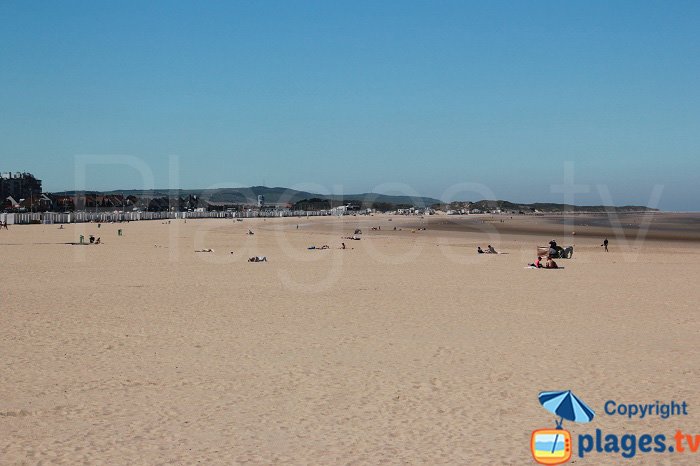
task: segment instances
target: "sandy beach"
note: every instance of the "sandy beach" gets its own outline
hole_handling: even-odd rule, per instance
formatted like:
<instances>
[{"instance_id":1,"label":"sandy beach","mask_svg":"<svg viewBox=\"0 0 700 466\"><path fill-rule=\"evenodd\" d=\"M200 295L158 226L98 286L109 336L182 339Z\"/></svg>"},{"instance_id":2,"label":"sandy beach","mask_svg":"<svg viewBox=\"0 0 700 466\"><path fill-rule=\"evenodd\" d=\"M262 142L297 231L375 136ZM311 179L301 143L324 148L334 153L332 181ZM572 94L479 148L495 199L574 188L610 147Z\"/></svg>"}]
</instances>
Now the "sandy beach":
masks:
<instances>
[{"instance_id":1,"label":"sandy beach","mask_svg":"<svg viewBox=\"0 0 700 466\"><path fill-rule=\"evenodd\" d=\"M545 218L473 217L467 218L382 216L233 220L161 221L103 224L13 226L0 232L0 259L2 266L0 329L0 464L415 464L531 465L529 441L532 430L554 426L554 418L536 401L539 391L572 389L597 412L591 425L564 424L573 434L594 432L674 434L677 429L700 435L700 394L697 390L698 368L700 245L695 215L657 219L645 238L635 237L640 219L623 221L624 236L610 235L610 253L602 252L601 240L611 232L593 218L585 222ZM688 417L633 420L603 413L603 404L610 399L628 402L687 401ZM559 261L564 270L548 271L523 268L553 236L562 246L575 245L574 258ZM644 455L634 458L633 464L698 464L697 455ZM591 453L576 464L620 464L621 456ZM100 236L100 246L72 246L81 234ZM505 254L477 256L475 247L489 244ZM248 263L248 257L267 256L268 263ZM348 240L356 227L362 229L361 241ZM312 246L330 245L329 250L308 250Z\"/></svg>"}]
</instances>

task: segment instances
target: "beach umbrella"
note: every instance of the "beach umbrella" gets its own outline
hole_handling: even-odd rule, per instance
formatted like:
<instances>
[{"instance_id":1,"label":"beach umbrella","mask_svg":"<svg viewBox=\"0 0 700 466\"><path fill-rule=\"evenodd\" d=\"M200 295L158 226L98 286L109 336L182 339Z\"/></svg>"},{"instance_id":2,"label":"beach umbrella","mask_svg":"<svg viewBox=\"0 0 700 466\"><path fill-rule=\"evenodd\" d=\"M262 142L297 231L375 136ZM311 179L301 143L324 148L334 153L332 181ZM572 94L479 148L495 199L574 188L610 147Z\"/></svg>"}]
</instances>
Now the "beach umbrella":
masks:
<instances>
[{"instance_id":1,"label":"beach umbrella","mask_svg":"<svg viewBox=\"0 0 700 466\"><path fill-rule=\"evenodd\" d=\"M557 423L559 427L564 419L574 422L583 423L591 422L595 414L593 410L577 397L569 390L565 391L555 391L541 392L537 397L544 408L560 417L560 421Z\"/></svg>"},{"instance_id":2,"label":"beach umbrella","mask_svg":"<svg viewBox=\"0 0 700 466\"><path fill-rule=\"evenodd\" d=\"M539 401L544 408L560 417L560 419L557 423L557 429L561 429L561 426L564 419L574 422L585 423L590 422L595 415L594 411L573 394L570 390L565 391L557 391L541 392L538 396ZM558 434L557 434L553 443L552 454L557 446Z\"/></svg>"}]
</instances>

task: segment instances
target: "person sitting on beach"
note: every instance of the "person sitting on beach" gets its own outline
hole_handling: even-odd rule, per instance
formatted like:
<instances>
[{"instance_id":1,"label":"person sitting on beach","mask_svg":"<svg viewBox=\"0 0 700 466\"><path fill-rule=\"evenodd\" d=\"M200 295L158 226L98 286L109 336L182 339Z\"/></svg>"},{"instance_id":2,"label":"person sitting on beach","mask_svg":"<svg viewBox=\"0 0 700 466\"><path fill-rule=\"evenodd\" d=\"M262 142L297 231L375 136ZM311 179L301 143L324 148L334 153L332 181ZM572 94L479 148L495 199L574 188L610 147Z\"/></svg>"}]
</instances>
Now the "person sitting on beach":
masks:
<instances>
[{"instance_id":1,"label":"person sitting on beach","mask_svg":"<svg viewBox=\"0 0 700 466\"><path fill-rule=\"evenodd\" d=\"M528 264L529 267L542 268L544 267L541 262L541 258L539 255L534 262L535 263Z\"/></svg>"},{"instance_id":2,"label":"person sitting on beach","mask_svg":"<svg viewBox=\"0 0 700 466\"><path fill-rule=\"evenodd\" d=\"M95 240L95 239L94 235L90 235L89 238L89 240L90 244L94 244Z\"/></svg>"},{"instance_id":3,"label":"person sitting on beach","mask_svg":"<svg viewBox=\"0 0 700 466\"><path fill-rule=\"evenodd\" d=\"M253 234L252 230L249 229L247 234L250 235L254 235L254 232Z\"/></svg>"},{"instance_id":4,"label":"person sitting on beach","mask_svg":"<svg viewBox=\"0 0 700 466\"><path fill-rule=\"evenodd\" d=\"M248 262L267 262L267 260L266 256L253 256L248 259Z\"/></svg>"},{"instance_id":5,"label":"person sitting on beach","mask_svg":"<svg viewBox=\"0 0 700 466\"><path fill-rule=\"evenodd\" d=\"M101 239L102 238L98 237L95 242L95 244L101 244Z\"/></svg>"},{"instance_id":6,"label":"person sitting on beach","mask_svg":"<svg viewBox=\"0 0 700 466\"><path fill-rule=\"evenodd\" d=\"M487 253L494 254L498 254L497 252L492 245L488 245Z\"/></svg>"},{"instance_id":7,"label":"person sitting on beach","mask_svg":"<svg viewBox=\"0 0 700 466\"><path fill-rule=\"evenodd\" d=\"M552 257L548 257L547 262L546 260L545 268L550 269L557 269L558 267L557 263L554 261Z\"/></svg>"},{"instance_id":8,"label":"person sitting on beach","mask_svg":"<svg viewBox=\"0 0 700 466\"><path fill-rule=\"evenodd\" d=\"M481 248L479 245L477 248L477 252L478 254L482 254L485 253Z\"/></svg>"}]
</instances>

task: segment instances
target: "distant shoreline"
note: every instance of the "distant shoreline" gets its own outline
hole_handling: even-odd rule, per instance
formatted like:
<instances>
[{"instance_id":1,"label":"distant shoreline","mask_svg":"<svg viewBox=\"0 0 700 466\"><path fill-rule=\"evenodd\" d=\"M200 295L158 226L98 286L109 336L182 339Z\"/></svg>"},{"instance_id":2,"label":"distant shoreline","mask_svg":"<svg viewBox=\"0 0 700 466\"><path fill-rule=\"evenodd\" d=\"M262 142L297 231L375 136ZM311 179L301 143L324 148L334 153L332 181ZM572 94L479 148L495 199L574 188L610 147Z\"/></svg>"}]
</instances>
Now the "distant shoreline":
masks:
<instances>
[{"instance_id":1,"label":"distant shoreline","mask_svg":"<svg viewBox=\"0 0 700 466\"><path fill-rule=\"evenodd\" d=\"M700 213L689 213L685 214L662 212L626 214L616 214L620 224L616 226L615 217L600 213L588 214L579 213L511 216L503 215L437 216L420 219L410 223L411 227L418 228L423 227L439 231L496 233L501 234L542 236L554 238L569 237L603 238L607 237L611 240L618 238L633 240L639 237L647 240L700 242ZM648 228L641 237L642 228Z\"/></svg>"}]
</instances>

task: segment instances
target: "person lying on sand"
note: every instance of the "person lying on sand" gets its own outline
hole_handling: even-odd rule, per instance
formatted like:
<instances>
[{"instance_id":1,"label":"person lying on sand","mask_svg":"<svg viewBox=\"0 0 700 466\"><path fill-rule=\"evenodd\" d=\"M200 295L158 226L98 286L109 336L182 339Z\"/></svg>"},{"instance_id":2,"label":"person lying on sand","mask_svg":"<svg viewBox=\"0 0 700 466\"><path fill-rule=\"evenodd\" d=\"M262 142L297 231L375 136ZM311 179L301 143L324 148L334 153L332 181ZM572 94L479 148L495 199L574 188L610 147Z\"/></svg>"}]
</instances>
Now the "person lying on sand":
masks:
<instances>
[{"instance_id":1,"label":"person lying on sand","mask_svg":"<svg viewBox=\"0 0 700 466\"><path fill-rule=\"evenodd\" d=\"M212 253L215 251L212 249L202 249L200 250L195 250L195 252L200 253Z\"/></svg>"},{"instance_id":2,"label":"person lying on sand","mask_svg":"<svg viewBox=\"0 0 700 466\"><path fill-rule=\"evenodd\" d=\"M247 234L250 235L254 235L254 232L253 234L252 230L249 229Z\"/></svg>"},{"instance_id":3,"label":"person lying on sand","mask_svg":"<svg viewBox=\"0 0 700 466\"><path fill-rule=\"evenodd\" d=\"M253 256L248 259L248 262L267 262L267 260L266 256Z\"/></svg>"},{"instance_id":4,"label":"person lying on sand","mask_svg":"<svg viewBox=\"0 0 700 466\"><path fill-rule=\"evenodd\" d=\"M312 246L311 246L306 249L311 250L322 250L329 249L331 248L327 245L324 245L320 247Z\"/></svg>"}]
</instances>

